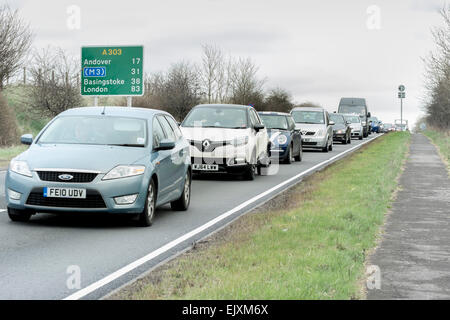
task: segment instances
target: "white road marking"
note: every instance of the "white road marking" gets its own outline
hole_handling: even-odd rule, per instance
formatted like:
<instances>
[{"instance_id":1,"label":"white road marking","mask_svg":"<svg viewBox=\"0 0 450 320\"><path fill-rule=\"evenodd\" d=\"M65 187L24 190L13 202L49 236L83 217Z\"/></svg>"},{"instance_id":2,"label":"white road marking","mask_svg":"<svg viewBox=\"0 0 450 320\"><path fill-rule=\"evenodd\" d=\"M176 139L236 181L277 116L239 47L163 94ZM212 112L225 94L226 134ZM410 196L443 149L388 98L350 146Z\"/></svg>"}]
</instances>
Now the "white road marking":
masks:
<instances>
[{"instance_id":1,"label":"white road marking","mask_svg":"<svg viewBox=\"0 0 450 320\"><path fill-rule=\"evenodd\" d=\"M268 195L280 188L296 180L322 166L333 161L338 158L356 149L377 138L382 135L377 135L377 136L345 151L325 161L324 161L297 175L288 179L281 183L250 199L204 224L176 239L172 241L143 257L127 265L105 277L63 299L64 300L76 300L80 299L115 280L129 272L146 263L171 249L192 237L204 231L212 226L251 204Z\"/></svg>"}]
</instances>

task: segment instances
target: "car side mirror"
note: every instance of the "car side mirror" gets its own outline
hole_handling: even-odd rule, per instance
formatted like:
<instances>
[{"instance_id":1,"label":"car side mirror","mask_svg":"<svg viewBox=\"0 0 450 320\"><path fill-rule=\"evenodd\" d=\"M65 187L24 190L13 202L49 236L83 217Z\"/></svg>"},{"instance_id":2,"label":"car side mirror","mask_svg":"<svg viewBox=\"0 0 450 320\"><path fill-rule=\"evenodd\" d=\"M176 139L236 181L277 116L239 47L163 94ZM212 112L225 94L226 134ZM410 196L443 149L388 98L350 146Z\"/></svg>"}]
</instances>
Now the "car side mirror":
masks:
<instances>
[{"instance_id":1,"label":"car side mirror","mask_svg":"<svg viewBox=\"0 0 450 320\"><path fill-rule=\"evenodd\" d=\"M334 121L330 121L329 124L330 125L332 126L336 124L335 123Z\"/></svg>"},{"instance_id":2,"label":"car side mirror","mask_svg":"<svg viewBox=\"0 0 450 320\"><path fill-rule=\"evenodd\" d=\"M371 113L369 112L368 111L367 117L371 118L369 117L371 117Z\"/></svg>"},{"instance_id":3,"label":"car side mirror","mask_svg":"<svg viewBox=\"0 0 450 320\"><path fill-rule=\"evenodd\" d=\"M31 134L25 134L21 136L21 140L20 140L22 144L27 145L31 145L33 141L33 135Z\"/></svg>"},{"instance_id":4,"label":"car side mirror","mask_svg":"<svg viewBox=\"0 0 450 320\"><path fill-rule=\"evenodd\" d=\"M346 121L346 124L349 125L352 123L350 121Z\"/></svg>"},{"instance_id":5,"label":"car side mirror","mask_svg":"<svg viewBox=\"0 0 450 320\"><path fill-rule=\"evenodd\" d=\"M155 151L166 150L170 150L175 148L175 142L173 140L167 139L163 139L159 144L159 146L155 147Z\"/></svg>"},{"instance_id":6,"label":"car side mirror","mask_svg":"<svg viewBox=\"0 0 450 320\"><path fill-rule=\"evenodd\" d=\"M254 127L255 130L258 131L259 131L265 128L266 127L262 124L255 124Z\"/></svg>"}]
</instances>

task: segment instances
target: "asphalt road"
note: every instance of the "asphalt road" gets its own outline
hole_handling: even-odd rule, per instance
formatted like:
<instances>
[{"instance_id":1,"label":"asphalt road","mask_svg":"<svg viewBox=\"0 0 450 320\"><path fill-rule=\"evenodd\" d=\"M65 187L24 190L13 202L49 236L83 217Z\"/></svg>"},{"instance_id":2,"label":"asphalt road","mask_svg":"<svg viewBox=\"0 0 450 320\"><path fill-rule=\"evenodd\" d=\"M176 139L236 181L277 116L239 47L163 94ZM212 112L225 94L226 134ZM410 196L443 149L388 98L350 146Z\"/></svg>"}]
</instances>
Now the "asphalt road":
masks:
<instances>
[{"instance_id":1,"label":"asphalt road","mask_svg":"<svg viewBox=\"0 0 450 320\"><path fill-rule=\"evenodd\" d=\"M153 226L149 228L138 228L131 219L114 216L90 216L68 215L60 216L41 214L32 217L29 223L12 223L5 212L4 191L4 172L0 174L0 299L97 299L102 297L177 253L246 212L277 194L302 179L301 173L310 174L346 154L352 148L378 136L372 134L369 139L353 140L351 145L335 144L333 152L325 153L315 151L305 152L303 161L288 165L280 165L277 175L259 176L253 181L245 181L225 176L211 176L194 179L192 190L192 200L190 208L187 212L172 212L168 206L158 209ZM70 287L78 272L73 270L80 270L81 289Z\"/></svg>"}]
</instances>

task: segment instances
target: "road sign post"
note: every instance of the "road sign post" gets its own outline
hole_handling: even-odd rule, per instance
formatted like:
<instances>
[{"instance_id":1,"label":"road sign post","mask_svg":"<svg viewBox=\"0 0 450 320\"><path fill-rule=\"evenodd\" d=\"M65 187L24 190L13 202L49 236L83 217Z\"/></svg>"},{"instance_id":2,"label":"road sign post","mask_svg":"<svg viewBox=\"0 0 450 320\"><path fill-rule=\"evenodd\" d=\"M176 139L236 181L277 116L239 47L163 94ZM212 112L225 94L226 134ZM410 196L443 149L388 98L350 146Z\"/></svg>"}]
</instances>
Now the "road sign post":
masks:
<instances>
[{"instance_id":1,"label":"road sign post","mask_svg":"<svg viewBox=\"0 0 450 320\"><path fill-rule=\"evenodd\" d=\"M127 96L127 106L132 107L132 96L142 96L144 92L143 63L143 46L90 46L81 48L81 96L94 96L94 104L97 105L99 96Z\"/></svg>"},{"instance_id":2,"label":"road sign post","mask_svg":"<svg viewBox=\"0 0 450 320\"><path fill-rule=\"evenodd\" d=\"M403 85L399 85L398 90L399 90L398 94L398 98L400 99L401 108L400 115L400 125L402 132L403 130L403 119L402 115L403 109L403 100L405 97L406 96L405 91L405 86Z\"/></svg>"}]
</instances>

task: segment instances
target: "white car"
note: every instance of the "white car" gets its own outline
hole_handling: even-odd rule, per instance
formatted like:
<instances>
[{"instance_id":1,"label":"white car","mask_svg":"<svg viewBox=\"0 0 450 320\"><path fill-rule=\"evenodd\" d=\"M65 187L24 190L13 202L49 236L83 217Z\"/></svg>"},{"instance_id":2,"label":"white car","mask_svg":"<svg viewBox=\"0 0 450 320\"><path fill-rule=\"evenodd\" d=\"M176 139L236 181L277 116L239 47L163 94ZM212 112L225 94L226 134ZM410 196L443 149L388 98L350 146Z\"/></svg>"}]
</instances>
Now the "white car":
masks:
<instances>
[{"instance_id":1,"label":"white car","mask_svg":"<svg viewBox=\"0 0 450 320\"><path fill-rule=\"evenodd\" d=\"M364 132L362 121L359 115L353 114L345 114L346 121L348 122L352 130L351 133L352 138L357 138L360 140L364 139L363 138Z\"/></svg>"},{"instance_id":2,"label":"white car","mask_svg":"<svg viewBox=\"0 0 450 320\"><path fill-rule=\"evenodd\" d=\"M254 107L241 105L210 104L206 105L199 105L193 108L180 125L181 131L190 144L190 153L193 173L218 172L243 175L248 180L254 179L256 169L261 175L261 168L270 166L270 143L267 131Z\"/></svg>"}]
</instances>

